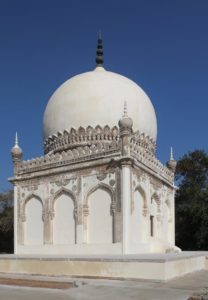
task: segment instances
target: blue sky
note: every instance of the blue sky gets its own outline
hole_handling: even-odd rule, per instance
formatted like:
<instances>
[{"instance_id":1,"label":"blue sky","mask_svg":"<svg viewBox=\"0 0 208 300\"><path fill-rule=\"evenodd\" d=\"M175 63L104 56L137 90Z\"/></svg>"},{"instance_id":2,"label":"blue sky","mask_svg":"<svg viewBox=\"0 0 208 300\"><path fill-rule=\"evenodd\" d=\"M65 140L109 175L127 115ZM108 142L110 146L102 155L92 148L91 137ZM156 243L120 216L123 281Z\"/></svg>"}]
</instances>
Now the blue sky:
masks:
<instances>
[{"instance_id":1,"label":"blue sky","mask_svg":"<svg viewBox=\"0 0 208 300\"><path fill-rule=\"evenodd\" d=\"M14 143L15 131L18 131L20 143L24 153L24 159L28 159L42 155L42 122L44 110L51 95L65 80L77 74L93 69L95 65L95 55L98 31L102 29L104 48L105 68L131 78L142 87L151 99L156 111L158 124L157 156L163 162L168 161L170 145L172 145L177 159L190 150L208 148L208 140L207 136L208 126L207 118L208 106L208 0L130 0L126 1L118 0L113 1L49 0L17 0L0 0L0 101L1 105L0 128L1 145L0 150L0 190L7 190L10 186L6 179L13 174L10 150Z\"/></svg>"}]
</instances>

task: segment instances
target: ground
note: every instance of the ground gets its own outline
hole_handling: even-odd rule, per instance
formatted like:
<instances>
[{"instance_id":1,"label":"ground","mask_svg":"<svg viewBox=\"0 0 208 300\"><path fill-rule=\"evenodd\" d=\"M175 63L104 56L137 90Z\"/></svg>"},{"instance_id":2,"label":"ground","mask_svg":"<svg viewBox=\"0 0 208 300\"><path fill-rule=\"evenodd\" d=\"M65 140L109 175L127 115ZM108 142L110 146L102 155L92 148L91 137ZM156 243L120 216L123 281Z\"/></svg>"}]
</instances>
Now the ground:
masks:
<instances>
[{"instance_id":1,"label":"ground","mask_svg":"<svg viewBox=\"0 0 208 300\"><path fill-rule=\"evenodd\" d=\"M0 277L0 300L35 300L40 299L49 300L102 300L106 299L121 300L151 300L187 300L194 293L202 294L206 292L206 288L208 288L208 270L203 270L166 282L134 281L122 280L124 281L93 279L76 279L65 277L52 278L48 277L14 276L9 276L10 280L10 283L14 283L20 278L24 280L40 280L42 283L44 279L46 283L41 285L45 286L49 286L51 281L56 282L56 288L25 287L7 286L2 284L1 278L6 278L3 274ZM73 287L71 287L71 283L73 283Z\"/></svg>"}]
</instances>

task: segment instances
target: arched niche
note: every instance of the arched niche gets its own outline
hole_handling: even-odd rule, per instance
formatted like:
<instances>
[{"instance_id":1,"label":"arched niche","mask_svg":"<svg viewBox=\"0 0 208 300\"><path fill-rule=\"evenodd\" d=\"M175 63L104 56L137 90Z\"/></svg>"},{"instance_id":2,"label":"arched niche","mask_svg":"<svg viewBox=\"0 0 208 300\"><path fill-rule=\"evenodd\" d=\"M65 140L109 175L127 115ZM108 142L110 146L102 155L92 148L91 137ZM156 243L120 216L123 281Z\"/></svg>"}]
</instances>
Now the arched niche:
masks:
<instances>
[{"instance_id":1,"label":"arched niche","mask_svg":"<svg viewBox=\"0 0 208 300\"><path fill-rule=\"evenodd\" d=\"M131 238L134 244L135 243L139 243L144 241L147 236L146 220L147 208L147 204L145 191L143 190L141 186L139 186L135 189L133 197L133 205L131 217Z\"/></svg>"},{"instance_id":2,"label":"arched niche","mask_svg":"<svg viewBox=\"0 0 208 300\"><path fill-rule=\"evenodd\" d=\"M87 200L89 211L88 210L87 227L87 242L94 244L108 244L113 243L113 219L112 210L113 194L110 188L105 185L98 185L91 190L88 194Z\"/></svg>"},{"instance_id":3,"label":"arched niche","mask_svg":"<svg viewBox=\"0 0 208 300\"><path fill-rule=\"evenodd\" d=\"M161 213L160 208L160 199L157 193L154 193L151 197L150 211L149 228L149 235L153 237L157 237L158 238L161 234L161 225L159 221L158 222Z\"/></svg>"},{"instance_id":4,"label":"arched niche","mask_svg":"<svg viewBox=\"0 0 208 300\"><path fill-rule=\"evenodd\" d=\"M55 194L52 205L53 205L54 216L53 221L53 243L56 244L75 244L76 237L75 232L75 218L74 214L75 202L75 198L74 194L70 191L66 189L61 189L60 191Z\"/></svg>"},{"instance_id":5,"label":"arched niche","mask_svg":"<svg viewBox=\"0 0 208 300\"><path fill-rule=\"evenodd\" d=\"M30 195L25 201L24 205L25 219L25 226L24 243L27 245L43 245L44 226L43 219L43 205L42 201L38 196L34 195Z\"/></svg>"},{"instance_id":6,"label":"arched niche","mask_svg":"<svg viewBox=\"0 0 208 300\"><path fill-rule=\"evenodd\" d=\"M155 191L151 197L151 204L154 209L154 210L155 215L158 211L159 214L160 210L160 206L161 204L160 202L160 198L156 192Z\"/></svg>"}]
</instances>

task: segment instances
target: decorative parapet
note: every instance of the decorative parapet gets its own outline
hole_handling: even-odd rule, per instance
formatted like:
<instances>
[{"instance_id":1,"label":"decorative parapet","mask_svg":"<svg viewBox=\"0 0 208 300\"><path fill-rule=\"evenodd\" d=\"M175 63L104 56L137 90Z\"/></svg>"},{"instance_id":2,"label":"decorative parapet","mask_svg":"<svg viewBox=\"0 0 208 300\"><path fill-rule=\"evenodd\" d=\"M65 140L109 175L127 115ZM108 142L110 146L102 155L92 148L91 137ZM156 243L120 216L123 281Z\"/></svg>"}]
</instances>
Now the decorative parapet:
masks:
<instances>
[{"instance_id":1,"label":"decorative parapet","mask_svg":"<svg viewBox=\"0 0 208 300\"><path fill-rule=\"evenodd\" d=\"M108 126L102 127L98 125L94 129L89 126L85 129L81 127L76 131L73 127L68 133L68 130L48 138L45 142L45 151L46 155L38 158L26 161L21 161L18 166L17 174L21 174L38 171L50 168L88 161L98 158L109 156L122 156L121 146L121 140L119 130L115 125L112 129ZM144 134L138 132L131 133L128 144L130 150L128 155L161 176L170 183L173 183L174 177L174 173L155 158L155 152L156 144L152 139Z\"/></svg>"},{"instance_id":2,"label":"decorative parapet","mask_svg":"<svg viewBox=\"0 0 208 300\"><path fill-rule=\"evenodd\" d=\"M131 138L130 143L136 146L142 147L144 149L148 152L153 155L155 155L156 147L156 142L151 138L143 133L140 133L139 131L135 131L137 132L133 133Z\"/></svg>"},{"instance_id":3,"label":"decorative parapet","mask_svg":"<svg viewBox=\"0 0 208 300\"><path fill-rule=\"evenodd\" d=\"M130 155L137 161L141 163L161 176L169 182L173 183L174 179L174 173L171 171L158 160L153 153L151 153L141 146L133 142L132 142L130 146Z\"/></svg>"},{"instance_id":4,"label":"decorative parapet","mask_svg":"<svg viewBox=\"0 0 208 300\"><path fill-rule=\"evenodd\" d=\"M119 141L114 140L109 143L107 143L100 141L94 142L89 146L82 146L75 148L71 150L63 151L60 153L58 152L54 154L47 154L44 156L31 160L23 161L19 164L18 171L19 174L24 173L38 171L44 169L75 163L93 159L119 153Z\"/></svg>"},{"instance_id":5,"label":"decorative parapet","mask_svg":"<svg viewBox=\"0 0 208 300\"><path fill-rule=\"evenodd\" d=\"M111 128L107 125L103 127L97 125L94 129L90 126L86 128L81 127L77 130L72 127L70 131L64 130L63 132L59 132L55 135L51 136L45 140L44 145L44 153L46 154L51 153L55 153L68 150L68 149L72 149L80 147L89 146L97 141L101 141L107 144L112 141L117 141L119 138L119 130L117 126Z\"/></svg>"}]
</instances>

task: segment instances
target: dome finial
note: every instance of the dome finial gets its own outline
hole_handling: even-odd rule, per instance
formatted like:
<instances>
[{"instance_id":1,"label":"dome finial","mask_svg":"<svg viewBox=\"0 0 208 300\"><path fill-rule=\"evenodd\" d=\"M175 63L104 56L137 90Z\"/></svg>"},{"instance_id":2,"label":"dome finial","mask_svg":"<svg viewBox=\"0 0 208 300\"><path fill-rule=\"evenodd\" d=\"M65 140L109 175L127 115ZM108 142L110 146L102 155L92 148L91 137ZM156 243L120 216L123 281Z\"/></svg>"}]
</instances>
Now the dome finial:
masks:
<instances>
[{"instance_id":1,"label":"dome finial","mask_svg":"<svg viewBox=\"0 0 208 300\"><path fill-rule=\"evenodd\" d=\"M16 131L15 138L15 142L14 146L11 150L11 154L14 162L21 161L23 153L21 148L19 146L18 139L18 135Z\"/></svg>"},{"instance_id":2,"label":"dome finial","mask_svg":"<svg viewBox=\"0 0 208 300\"><path fill-rule=\"evenodd\" d=\"M15 138L15 147L16 147L20 146L18 144L18 133L16 131Z\"/></svg>"},{"instance_id":3,"label":"dome finial","mask_svg":"<svg viewBox=\"0 0 208 300\"><path fill-rule=\"evenodd\" d=\"M103 52L102 37L101 31L99 31L98 38L97 46L96 57L96 63L97 67L103 67Z\"/></svg>"},{"instance_id":4,"label":"dome finial","mask_svg":"<svg viewBox=\"0 0 208 300\"><path fill-rule=\"evenodd\" d=\"M170 160L174 160L173 153L173 147L171 145L170 152Z\"/></svg>"},{"instance_id":5,"label":"dome finial","mask_svg":"<svg viewBox=\"0 0 208 300\"><path fill-rule=\"evenodd\" d=\"M177 162L174 158L173 153L173 148L171 145L170 152L170 158L168 162L167 163L167 167L174 173L175 173L177 164Z\"/></svg>"}]
</instances>

